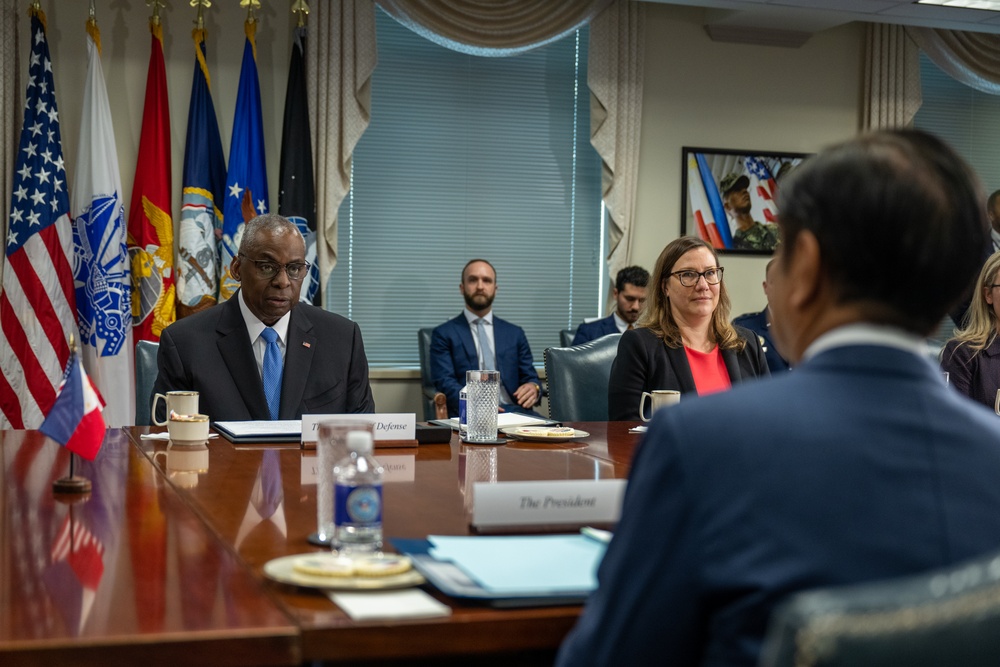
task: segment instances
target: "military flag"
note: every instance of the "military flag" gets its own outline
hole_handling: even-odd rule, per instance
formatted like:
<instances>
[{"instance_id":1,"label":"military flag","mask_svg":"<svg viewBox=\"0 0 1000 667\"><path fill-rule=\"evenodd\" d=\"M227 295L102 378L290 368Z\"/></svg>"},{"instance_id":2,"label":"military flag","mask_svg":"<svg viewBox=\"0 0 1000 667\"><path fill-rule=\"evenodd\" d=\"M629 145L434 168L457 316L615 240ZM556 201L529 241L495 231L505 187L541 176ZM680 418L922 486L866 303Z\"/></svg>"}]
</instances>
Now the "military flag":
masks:
<instances>
[{"instance_id":1,"label":"military flag","mask_svg":"<svg viewBox=\"0 0 1000 667\"><path fill-rule=\"evenodd\" d=\"M206 30L197 27L192 33L196 56L189 109L182 182L182 205L178 239L177 314L179 318L214 305L217 301L219 270L217 238L221 236L223 224L222 210L226 180L226 166L219 129L210 88L210 78L205 56Z\"/></svg>"},{"instance_id":2,"label":"military flag","mask_svg":"<svg viewBox=\"0 0 1000 667\"><path fill-rule=\"evenodd\" d=\"M5 249L6 263L0 300L0 429L37 429L54 403L70 353L68 341L76 329L72 258L72 226L52 68L46 34L44 12L33 8L31 14L31 47L23 125L16 160Z\"/></svg>"},{"instance_id":3,"label":"military flag","mask_svg":"<svg viewBox=\"0 0 1000 667\"><path fill-rule=\"evenodd\" d=\"M306 258L311 264L310 271L302 285L299 299L312 303L319 297L319 273L316 255L316 227L314 185L311 141L304 65L307 34L306 27L300 26L295 29L285 100L279 172L279 213L295 223L306 241Z\"/></svg>"},{"instance_id":4,"label":"military flag","mask_svg":"<svg viewBox=\"0 0 1000 667\"><path fill-rule=\"evenodd\" d=\"M121 193L121 182L107 93L100 57L100 33L94 17L87 20L88 65L83 94L82 115L74 187L71 199L71 210L74 220L74 260L77 314L84 365L106 402L105 418L109 426L116 427L131 423L134 419L134 382L129 271L124 210Z\"/></svg>"},{"instance_id":5,"label":"military flag","mask_svg":"<svg viewBox=\"0 0 1000 667\"><path fill-rule=\"evenodd\" d=\"M220 300L226 300L235 293L238 285L229 272L229 264L237 252L245 222L255 216L269 211L269 207L260 91L256 61L256 45L255 41L256 21L251 18L245 22L246 38L238 89L229 160L224 207L221 261Z\"/></svg>"},{"instance_id":6,"label":"military flag","mask_svg":"<svg viewBox=\"0 0 1000 667\"><path fill-rule=\"evenodd\" d=\"M170 122L164 61L162 25L158 16L150 21L151 47L141 131L129 216L128 250L130 259L132 287L131 305L135 340L159 341L161 330L175 320L175 297L173 263L173 227L171 207L171 177Z\"/></svg>"}]
</instances>

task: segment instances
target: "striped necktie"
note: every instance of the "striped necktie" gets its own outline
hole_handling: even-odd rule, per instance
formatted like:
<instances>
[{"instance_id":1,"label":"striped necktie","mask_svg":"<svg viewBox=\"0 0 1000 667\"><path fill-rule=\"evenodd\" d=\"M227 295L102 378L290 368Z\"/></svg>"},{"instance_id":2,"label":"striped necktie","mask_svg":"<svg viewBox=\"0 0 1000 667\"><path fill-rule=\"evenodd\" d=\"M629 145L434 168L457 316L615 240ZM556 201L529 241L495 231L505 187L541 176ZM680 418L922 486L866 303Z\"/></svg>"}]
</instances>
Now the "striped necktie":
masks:
<instances>
[{"instance_id":1,"label":"striped necktie","mask_svg":"<svg viewBox=\"0 0 1000 667\"><path fill-rule=\"evenodd\" d=\"M483 359L482 370L496 370L495 358L486 330L486 322L484 318L479 318L475 320L480 349Z\"/></svg>"}]
</instances>

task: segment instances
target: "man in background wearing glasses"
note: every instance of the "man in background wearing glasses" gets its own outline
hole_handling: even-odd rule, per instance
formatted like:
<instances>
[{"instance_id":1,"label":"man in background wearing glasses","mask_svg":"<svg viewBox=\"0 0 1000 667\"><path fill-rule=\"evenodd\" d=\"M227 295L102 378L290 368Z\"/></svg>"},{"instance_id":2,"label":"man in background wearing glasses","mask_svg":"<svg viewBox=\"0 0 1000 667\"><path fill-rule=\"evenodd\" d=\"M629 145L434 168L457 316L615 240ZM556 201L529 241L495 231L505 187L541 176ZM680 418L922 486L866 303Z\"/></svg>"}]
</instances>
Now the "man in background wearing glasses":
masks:
<instances>
[{"instance_id":1,"label":"man in background wearing glasses","mask_svg":"<svg viewBox=\"0 0 1000 667\"><path fill-rule=\"evenodd\" d=\"M264 214L246 223L237 256L231 261L231 273L241 284L239 292L227 301L176 322L163 330L158 353L158 374L153 393L189 389L200 393L200 410L214 421L300 419L303 413L374 413L374 402L369 382L367 361L359 326L345 318L300 301L301 282L309 270L303 238L293 223L278 214Z\"/></svg>"}]
</instances>

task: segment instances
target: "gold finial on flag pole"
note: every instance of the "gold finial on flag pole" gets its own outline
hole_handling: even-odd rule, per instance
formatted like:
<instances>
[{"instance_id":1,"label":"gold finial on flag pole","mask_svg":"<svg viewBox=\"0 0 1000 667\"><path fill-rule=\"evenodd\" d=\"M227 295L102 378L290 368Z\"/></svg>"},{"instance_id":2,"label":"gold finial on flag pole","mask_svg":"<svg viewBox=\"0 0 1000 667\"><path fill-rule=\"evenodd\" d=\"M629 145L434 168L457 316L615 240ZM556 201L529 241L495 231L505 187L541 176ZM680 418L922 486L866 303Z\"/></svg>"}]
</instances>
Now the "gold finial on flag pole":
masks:
<instances>
[{"instance_id":1,"label":"gold finial on flag pole","mask_svg":"<svg viewBox=\"0 0 1000 667\"><path fill-rule=\"evenodd\" d=\"M240 6L247 9L247 16L246 23L251 24L256 23L255 10L260 10L261 4L260 0L240 0Z\"/></svg>"},{"instance_id":2,"label":"gold finial on flag pole","mask_svg":"<svg viewBox=\"0 0 1000 667\"><path fill-rule=\"evenodd\" d=\"M211 0L190 0L190 6L197 8L196 27L197 30L204 30L204 9L211 7Z\"/></svg>"},{"instance_id":3,"label":"gold finial on flag pole","mask_svg":"<svg viewBox=\"0 0 1000 667\"><path fill-rule=\"evenodd\" d=\"M95 0L89 0L89 21L92 21L96 23L96 17Z\"/></svg>"},{"instance_id":4,"label":"gold finial on flag pole","mask_svg":"<svg viewBox=\"0 0 1000 667\"><path fill-rule=\"evenodd\" d=\"M310 11L306 0L293 0L291 11L292 13L297 15L297 27L304 27L306 23L306 19Z\"/></svg>"},{"instance_id":5,"label":"gold finial on flag pole","mask_svg":"<svg viewBox=\"0 0 1000 667\"><path fill-rule=\"evenodd\" d=\"M153 13L149 20L152 25L160 25L161 21L160 16L160 9L166 7L164 0L146 0L147 6L151 8Z\"/></svg>"}]
</instances>

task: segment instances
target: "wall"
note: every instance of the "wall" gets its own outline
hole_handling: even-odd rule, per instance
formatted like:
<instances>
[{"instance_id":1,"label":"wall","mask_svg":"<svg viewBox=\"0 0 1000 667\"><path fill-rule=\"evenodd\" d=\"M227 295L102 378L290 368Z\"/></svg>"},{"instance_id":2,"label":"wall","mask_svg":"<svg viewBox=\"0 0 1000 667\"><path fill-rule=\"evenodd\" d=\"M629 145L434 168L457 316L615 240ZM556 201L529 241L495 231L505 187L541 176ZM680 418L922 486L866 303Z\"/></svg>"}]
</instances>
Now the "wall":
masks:
<instances>
[{"instance_id":1,"label":"wall","mask_svg":"<svg viewBox=\"0 0 1000 667\"><path fill-rule=\"evenodd\" d=\"M856 132L862 79L863 27L855 23L815 34L798 49L712 42L703 28L704 9L652 4L646 4L645 74L638 190L632 261L651 270L662 248L680 234L681 180L681 151L683 146L813 152L830 143L850 137ZM724 255L725 279L733 304L732 315L760 310L765 305L761 285L767 257Z\"/></svg>"},{"instance_id":2,"label":"wall","mask_svg":"<svg viewBox=\"0 0 1000 667\"><path fill-rule=\"evenodd\" d=\"M802 48L792 49L711 42L703 29L703 9L647 3L644 95L640 167L632 262L651 268L662 246L680 234L680 149L684 145L811 152L855 133L861 81L862 26L848 25L814 35ZM147 25L148 9L141 0L96 0L96 11L104 45L103 66L111 102L126 209L129 202L139 137L150 42ZM85 24L88 2L49 2L45 2L68 176L72 185L76 157L83 81L86 70ZM272 209L277 207L277 159L293 19L284 3L262 3L257 43ZM244 40L244 13L234 1L214 3L207 13L208 57L215 107L227 156ZM194 54L190 34L195 14L186 2L173 2L174 11L164 12L166 64L171 107L175 222L180 209L180 182ZM372 372L373 391L379 411L421 412L419 377L415 370ZM764 304L760 286L766 257L724 257L734 314L758 309ZM25 16L20 27L21 54L27 54L28 22ZM542 350L535 350L536 363L542 361Z\"/></svg>"}]
</instances>

